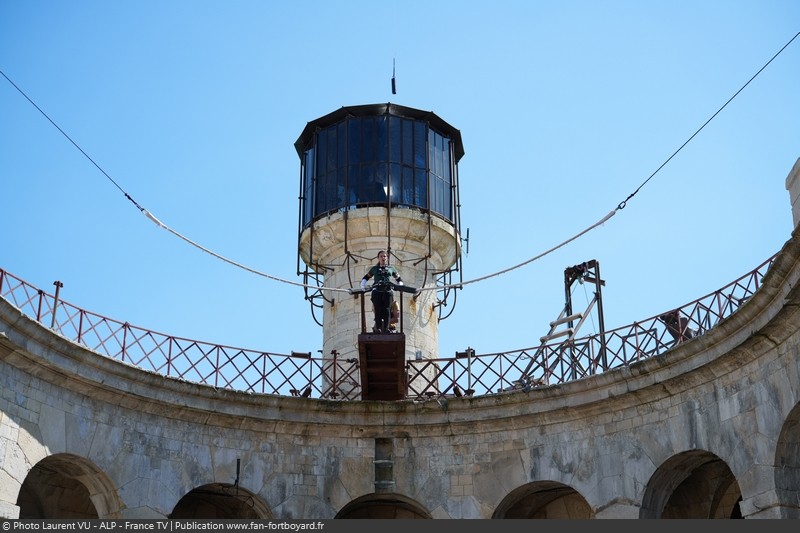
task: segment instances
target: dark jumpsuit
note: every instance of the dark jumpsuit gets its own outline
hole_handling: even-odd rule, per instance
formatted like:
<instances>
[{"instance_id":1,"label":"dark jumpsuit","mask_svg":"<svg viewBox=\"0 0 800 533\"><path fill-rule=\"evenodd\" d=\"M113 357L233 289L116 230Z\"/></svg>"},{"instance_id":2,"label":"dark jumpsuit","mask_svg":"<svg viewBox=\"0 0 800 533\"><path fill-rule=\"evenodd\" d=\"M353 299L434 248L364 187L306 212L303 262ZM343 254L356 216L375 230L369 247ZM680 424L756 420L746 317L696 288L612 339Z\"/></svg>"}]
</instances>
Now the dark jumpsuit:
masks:
<instances>
[{"instance_id":1,"label":"dark jumpsuit","mask_svg":"<svg viewBox=\"0 0 800 533\"><path fill-rule=\"evenodd\" d=\"M390 310L393 299L392 282L392 277L399 283L403 283L396 269L392 266L385 266L373 265L363 279L368 280L375 277L371 293L371 300L373 304L375 312L375 330L378 331L388 332L391 312Z\"/></svg>"}]
</instances>

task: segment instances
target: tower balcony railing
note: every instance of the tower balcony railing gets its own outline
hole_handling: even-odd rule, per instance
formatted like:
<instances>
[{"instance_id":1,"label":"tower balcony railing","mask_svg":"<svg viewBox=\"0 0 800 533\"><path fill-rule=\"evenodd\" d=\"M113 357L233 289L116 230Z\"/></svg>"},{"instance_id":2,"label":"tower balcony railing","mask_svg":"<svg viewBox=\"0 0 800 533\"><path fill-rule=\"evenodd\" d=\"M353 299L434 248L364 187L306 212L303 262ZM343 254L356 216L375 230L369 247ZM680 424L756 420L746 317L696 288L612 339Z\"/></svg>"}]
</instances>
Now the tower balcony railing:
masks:
<instances>
[{"instance_id":1,"label":"tower balcony railing","mask_svg":"<svg viewBox=\"0 0 800 533\"><path fill-rule=\"evenodd\" d=\"M80 308L59 299L60 282L55 282L55 294L47 293L0 268L0 296L23 313L62 336L96 353L145 370L191 382L244 392L341 400L361 400L358 358L341 358L335 353L316 357L309 353L282 354L216 344L169 335L115 320ZM680 307L634 323L598 334L506 352L476 354L471 348L447 358L412 360L406 362L406 378L409 400L456 396L482 396L563 383L598 374L664 353L679 344L704 334L738 310L760 287L764 277L776 258L776 253L750 272L720 289Z\"/></svg>"}]
</instances>

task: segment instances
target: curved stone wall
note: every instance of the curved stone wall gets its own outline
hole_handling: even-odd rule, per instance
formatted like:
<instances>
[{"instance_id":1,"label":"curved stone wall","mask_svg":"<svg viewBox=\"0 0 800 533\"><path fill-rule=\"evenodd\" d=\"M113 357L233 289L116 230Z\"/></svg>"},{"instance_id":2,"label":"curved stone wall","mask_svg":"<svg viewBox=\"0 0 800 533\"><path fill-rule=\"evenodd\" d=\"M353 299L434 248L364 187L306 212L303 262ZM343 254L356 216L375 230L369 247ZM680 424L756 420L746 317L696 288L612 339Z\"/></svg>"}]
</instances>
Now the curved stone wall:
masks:
<instances>
[{"instance_id":1,"label":"curved stone wall","mask_svg":"<svg viewBox=\"0 0 800 533\"><path fill-rule=\"evenodd\" d=\"M800 387L799 311L800 237L796 232L781 251L758 292L741 309L709 332L635 365L565 384L482 397L390 402L349 402L241 393L167 378L92 353L31 320L2 299L0 305L0 516L153 518L198 516L202 507L215 516L296 519L351 517L472 518L630 518L691 517L800 518ZM225 510L212 499L233 493L235 487L238 504Z\"/></svg>"}]
</instances>

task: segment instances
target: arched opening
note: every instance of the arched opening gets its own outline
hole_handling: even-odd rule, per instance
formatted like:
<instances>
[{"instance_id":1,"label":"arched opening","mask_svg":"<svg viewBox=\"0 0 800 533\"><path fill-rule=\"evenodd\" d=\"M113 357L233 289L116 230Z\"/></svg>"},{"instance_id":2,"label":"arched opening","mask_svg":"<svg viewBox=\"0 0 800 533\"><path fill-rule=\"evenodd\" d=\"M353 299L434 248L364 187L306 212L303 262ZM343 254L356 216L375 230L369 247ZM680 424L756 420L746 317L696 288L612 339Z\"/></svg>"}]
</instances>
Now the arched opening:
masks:
<instances>
[{"instance_id":1,"label":"arched opening","mask_svg":"<svg viewBox=\"0 0 800 533\"><path fill-rule=\"evenodd\" d=\"M691 519L708 519L741 518L741 490L732 472L726 463L714 454L703 450L694 450L682 453L670 459L660 466L652 477L645 492L640 513L640 518Z\"/></svg>"},{"instance_id":2,"label":"arched opening","mask_svg":"<svg viewBox=\"0 0 800 533\"><path fill-rule=\"evenodd\" d=\"M782 518L791 519L800 519L800 510L797 506L797 502L800 501L800 445L800 405L796 405L789 414L781 430L776 447L775 463L775 484L778 500L782 508Z\"/></svg>"},{"instance_id":3,"label":"arched opening","mask_svg":"<svg viewBox=\"0 0 800 533\"><path fill-rule=\"evenodd\" d=\"M81 519L118 518L122 505L115 488L108 477L91 462L81 457L69 454L56 454L42 460L32 468L22 485L18 496L17 505L20 509L20 519Z\"/></svg>"},{"instance_id":4,"label":"arched opening","mask_svg":"<svg viewBox=\"0 0 800 533\"><path fill-rule=\"evenodd\" d=\"M505 519L593 519L592 509L588 503L579 493L569 486L553 481L538 481L518 488L507 495L494 512L492 518Z\"/></svg>"},{"instance_id":5,"label":"arched opening","mask_svg":"<svg viewBox=\"0 0 800 533\"><path fill-rule=\"evenodd\" d=\"M212 483L193 489L179 500L169 517L173 519L269 519L274 518L265 502L248 490L230 484Z\"/></svg>"},{"instance_id":6,"label":"arched opening","mask_svg":"<svg viewBox=\"0 0 800 533\"><path fill-rule=\"evenodd\" d=\"M398 494L371 494L359 498L346 505L334 518L341 519L428 519L432 518L428 511L416 501Z\"/></svg>"}]
</instances>

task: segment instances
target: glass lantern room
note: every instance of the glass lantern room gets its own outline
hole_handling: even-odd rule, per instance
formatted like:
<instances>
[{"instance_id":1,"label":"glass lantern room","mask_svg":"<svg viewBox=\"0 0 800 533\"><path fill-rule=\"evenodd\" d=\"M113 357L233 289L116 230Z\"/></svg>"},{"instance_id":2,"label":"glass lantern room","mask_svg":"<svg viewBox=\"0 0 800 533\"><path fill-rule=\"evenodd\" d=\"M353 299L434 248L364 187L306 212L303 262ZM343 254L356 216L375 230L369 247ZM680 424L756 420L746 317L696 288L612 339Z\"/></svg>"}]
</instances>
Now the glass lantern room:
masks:
<instances>
[{"instance_id":1,"label":"glass lantern room","mask_svg":"<svg viewBox=\"0 0 800 533\"><path fill-rule=\"evenodd\" d=\"M417 208L457 224L457 163L464 154L460 133L433 113L393 104L375 104L345 107L309 123L294 145L301 161L300 231L317 219L336 211L374 206Z\"/></svg>"}]
</instances>

